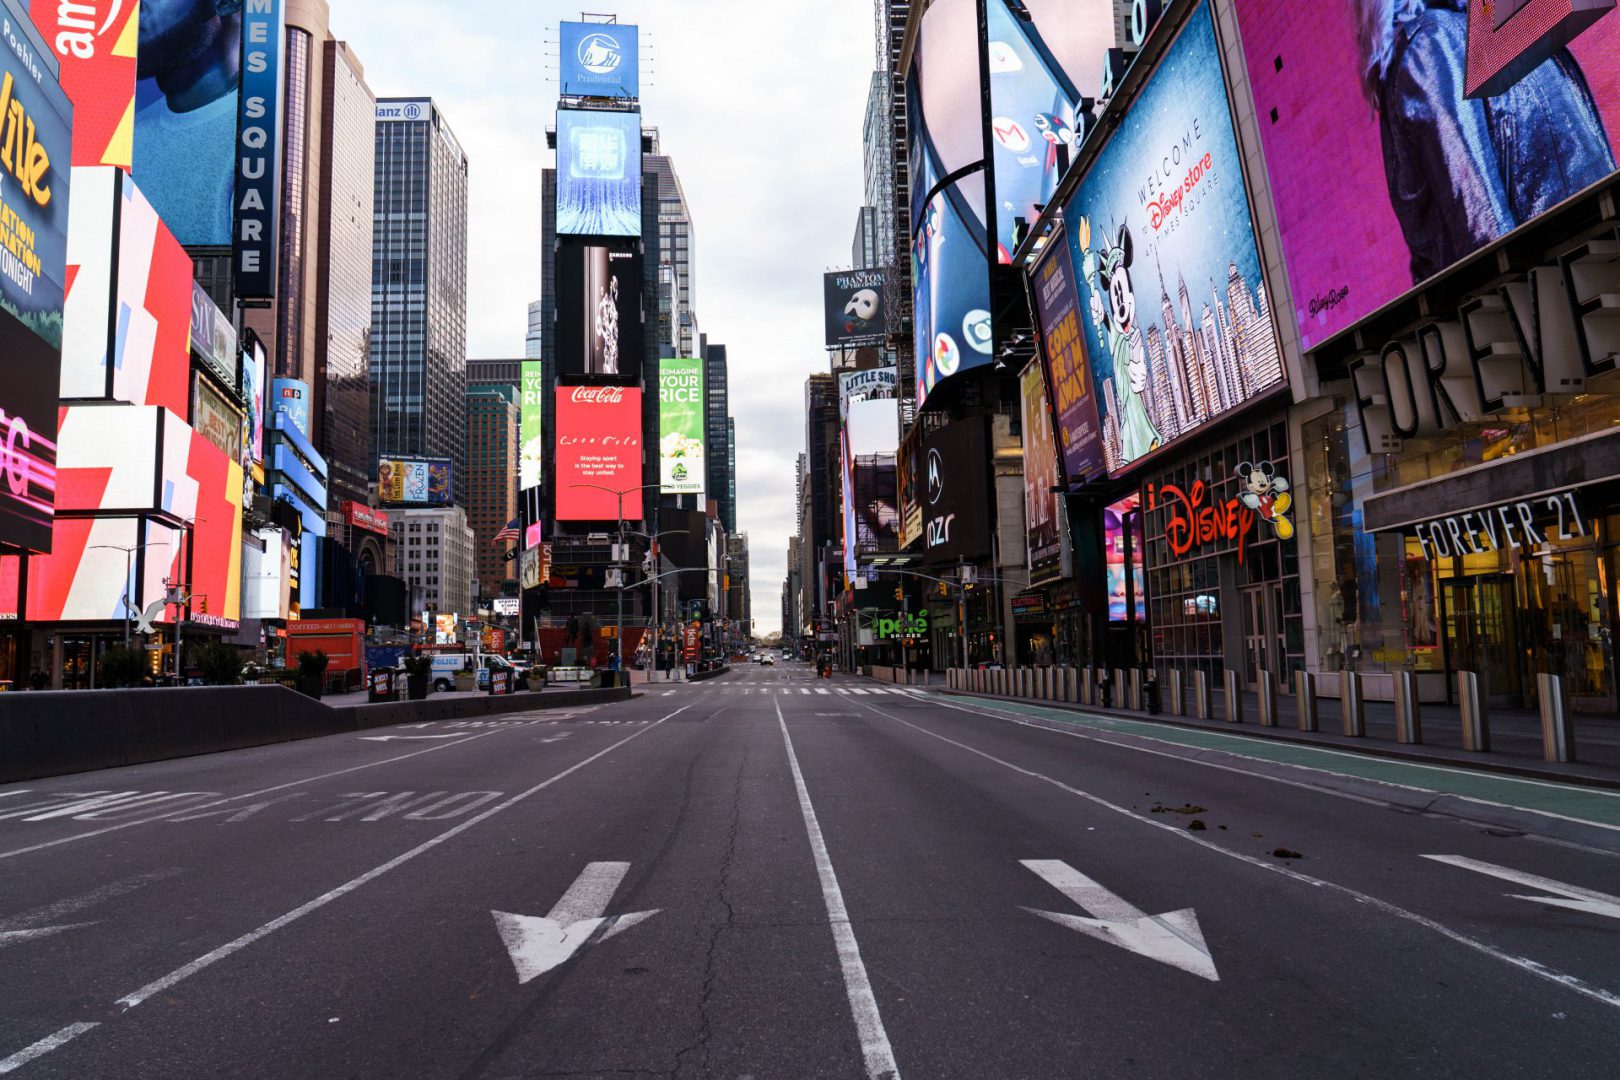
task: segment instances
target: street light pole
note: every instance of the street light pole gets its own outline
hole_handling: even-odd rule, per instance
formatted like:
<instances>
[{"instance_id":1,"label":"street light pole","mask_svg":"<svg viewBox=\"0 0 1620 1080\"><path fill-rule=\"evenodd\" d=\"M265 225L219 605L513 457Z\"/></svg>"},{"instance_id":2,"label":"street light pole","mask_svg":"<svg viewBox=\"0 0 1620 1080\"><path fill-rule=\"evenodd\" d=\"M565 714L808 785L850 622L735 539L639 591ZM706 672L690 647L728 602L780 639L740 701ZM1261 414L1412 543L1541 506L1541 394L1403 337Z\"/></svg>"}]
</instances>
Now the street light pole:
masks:
<instances>
[{"instance_id":1,"label":"street light pole","mask_svg":"<svg viewBox=\"0 0 1620 1080\"><path fill-rule=\"evenodd\" d=\"M617 501L617 519L618 531L614 554L617 555L619 546L624 544L625 528L625 521L623 513L623 499L626 494L643 491L652 488L661 488L661 484L649 484L623 489L613 489L600 484L571 484L571 488L589 488L606 492L614 495ZM620 569L619 584L617 588L616 649L619 670L623 671L623 609L624 571L622 563L614 558Z\"/></svg>"}]
</instances>

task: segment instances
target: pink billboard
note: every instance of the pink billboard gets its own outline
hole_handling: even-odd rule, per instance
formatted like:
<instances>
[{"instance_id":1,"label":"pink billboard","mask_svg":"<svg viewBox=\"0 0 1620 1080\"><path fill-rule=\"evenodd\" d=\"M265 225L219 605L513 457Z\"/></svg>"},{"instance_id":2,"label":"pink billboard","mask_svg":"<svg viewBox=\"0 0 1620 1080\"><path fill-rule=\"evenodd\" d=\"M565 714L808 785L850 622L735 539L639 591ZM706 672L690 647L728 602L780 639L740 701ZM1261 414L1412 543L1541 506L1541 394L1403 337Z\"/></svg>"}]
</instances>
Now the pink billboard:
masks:
<instances>
[{"instance_id":1,"label":"pink billboard","mask_svg":"<svg viewBox=\"0 0 1620 1080\"><path fill-rule=\"evenodd\" d=\"M1293 0L1234 0L1303 348L1311 349L1449 267L1614 173L1620 142L1620 20L1613 1L1526 0L1513 4L1466 3L1462 0L1342 0L1304 5Z\"/></svg>"}]
</instances>

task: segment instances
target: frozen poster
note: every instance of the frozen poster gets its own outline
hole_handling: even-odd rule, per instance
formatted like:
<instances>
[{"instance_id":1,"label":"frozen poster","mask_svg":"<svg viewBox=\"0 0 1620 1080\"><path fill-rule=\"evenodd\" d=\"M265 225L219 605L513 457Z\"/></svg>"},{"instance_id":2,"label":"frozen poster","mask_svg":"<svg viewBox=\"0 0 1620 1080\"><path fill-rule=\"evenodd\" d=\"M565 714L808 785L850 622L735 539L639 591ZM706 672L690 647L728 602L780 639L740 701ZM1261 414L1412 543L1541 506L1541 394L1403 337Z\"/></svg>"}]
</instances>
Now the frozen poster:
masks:
<instances>
[{"instance_id":1,"label":"frozen poster","mask_svg":"<svg viewBox=\"0 0 1620 1080\"><path fill-rule=\"evenodd\" d=\"M1084 342L1097 394L1105 463L1111 475L1120 474L1185 435L1284 384L1285 375L1256 248L1241 161L1230 118L1214 28L1206 3L1194 13L1066 208L1073 259L1078 272Z\"/></svg>"}]
</instances>

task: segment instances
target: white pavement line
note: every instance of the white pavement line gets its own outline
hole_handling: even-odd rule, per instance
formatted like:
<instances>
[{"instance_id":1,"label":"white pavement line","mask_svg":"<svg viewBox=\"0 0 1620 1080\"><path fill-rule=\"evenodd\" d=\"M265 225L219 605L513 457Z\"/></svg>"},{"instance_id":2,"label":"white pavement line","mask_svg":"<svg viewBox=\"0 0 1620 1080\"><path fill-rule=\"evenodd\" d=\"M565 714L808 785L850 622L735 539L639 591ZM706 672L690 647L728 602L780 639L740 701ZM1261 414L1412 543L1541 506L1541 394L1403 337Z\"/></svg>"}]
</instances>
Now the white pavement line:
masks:
<instances>
[{"instance_id":1,"label":"white pavement line","mask_svg":"<svg viewBox=\"0 0 1620 1080\"><path fill-rule=\"evenodd\" d=\"M822 695L826 695L830 693L829 689L823 688L816 688L815 693Z\"/></svg>"},{"instance_id":2,"label":"white pavement line","mask_svg":"<svg viewBox=\"0 0 1620 1080\"><path fill-rule=\"evenodd\" d=\"M1620 919L1620 897L1615 896L1462 856L1426 854L1423 858L1469 870L1514 884L1554 894L1554 896L1537 896L1510 894L1513 898Z\"/></svg>"},{"instance_id":3,"label":"white pavement line","mask_svg":"<svg viewBox=\"0 0 1620 1080\"><path fill-rule=\"evenodd\" d=\"M809 695L812 691L808 688L800 688L800 694L805 695Z\"/></svg>"},{"instance_id":4,"label":"white pavement line","mask_svg":"<svg viewBox=\"0 0 1620 1080\"><path fill-rule=\"evenodd\" d=\"M148 885L177 876L182 872L179 868L168 868L112 882L75 897L66 898L41 907L0 920L0 933L20 930L32 924L53 922L106 901L138 890Z\"/></svg>"},{"instance_id":5,"label":"white pavement line","mask_svg":"<svg viewBox=\"0 0 1620 1080\"><path fill-rule=\"evenodd\" d=\"M9 1073L48 1053L97 1026L97 1022L77 1022L27 1047L4 1059L0 1059L0 1074Z\"/></svg>"},{"instance_id":6,"label":"white pavement line","mask_svg":"<svg viewBox=\"0 0 1620 1080\"><path fill-rule=\"evenodd\" d=\"M841 892L780 706L776 703L776 711L830 922L853 1016L870 1080L899 1080L900 1076Z\"/></svg>"},{"instance_id":7,"label":"white pavement line","mask_svg":"<svg viewBox=\"0 0 1620 1080\"><path fill-rule=\"evenodd\" d=\"M131 1008L310 913L374 880L535 794L619 748L691 706L683 707L532 787L478 814L390 860L294 909L121 998L115 1003L127 1010Z\"/></svg>"},{"instance_id":8,"label":"white pavement line","mask_svg":"<svg viewBox=\"0 0 1620 1080\"><path fill-rule=\"evenodd\" d=\"M427 748L396 756L253 791L239 795L226 797L213 802L176 809L99 829L56 839L0 853L0 859L25 854L139 825L161 820L174 815L255 797L276 791L403 760L464 744L508 729L493 729L480 732L454 742L440 743Z\"/></svg>"},{"instance_id":9,"label":"white pavement line","mask_svg":"<svg viewBox=\"0 0 1620 1080\"><path fill-rule=\"evenodd\" d=\"M1572 990L1600 1003L1620 1010L1620 994L1589 985L1578 978L1552 969L1534 960L1509 954L1417 913L1350 887L1230 850L1185 830L1179 826L1147 819L1127 808L1043 774L1025 768L862 703L871 712L1026 776L1040 780L1139 823L1155 828L1216 853L1301 883L1336 892L1396 917L1419 925L1468 948L1552 983Z\"/></svg>"}]
</instances>

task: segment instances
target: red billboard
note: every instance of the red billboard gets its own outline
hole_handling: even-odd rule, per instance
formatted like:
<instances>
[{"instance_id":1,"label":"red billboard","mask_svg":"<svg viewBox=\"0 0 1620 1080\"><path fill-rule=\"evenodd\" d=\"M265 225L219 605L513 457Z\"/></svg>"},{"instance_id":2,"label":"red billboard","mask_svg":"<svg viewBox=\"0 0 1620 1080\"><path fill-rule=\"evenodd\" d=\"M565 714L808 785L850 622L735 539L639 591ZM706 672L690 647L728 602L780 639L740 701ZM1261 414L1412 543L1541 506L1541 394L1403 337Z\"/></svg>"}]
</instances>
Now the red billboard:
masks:
<instances>
[{"instance_id":1,"label":"red billboard","mask_svg":"<svg viewBox=\"0 0 1620 1080\"><path fill-rule=\"evenodd\" d=\"M639 388L611 386L577 386L556 388L556 516L559 521L589 521L642 520L643 473L642 392Z\"/></svg>"},{"instance_id":2,"label":"red billboard","mask_svg":"<svg viewBox=\"0 0 1620 1080\"><path fill-rule=\"evenodd\" d=\"M61 87L73 103L72 166L118 166L127 171L131 166L135 92L138 3L119 4L119 0L81 0L77 3L64 3L60 0L31 0L28 13L59 61Z\"/></svg>"},{"instance_id":3,"label":"red billboard","mask_svg":"<svg viewBox=\"0 0 1620 1080\"><path fill-rule=\"evenodd\" d=\"M348 524L353 527L387 536L389 530L389 518L386 511L380 510L352 501L343 502L343 508Z\"/></svg>"}]
</instances>

